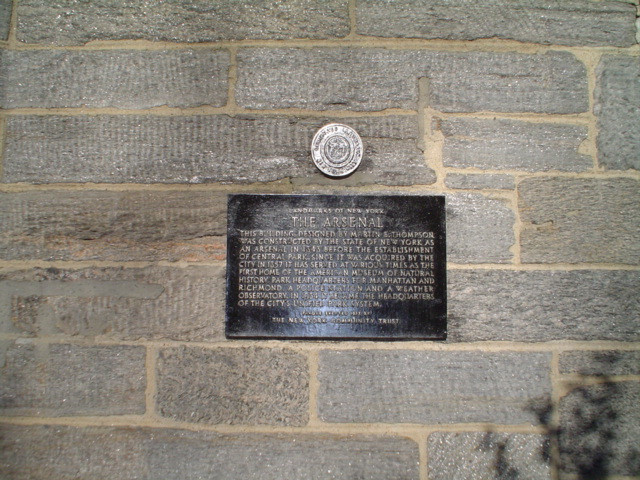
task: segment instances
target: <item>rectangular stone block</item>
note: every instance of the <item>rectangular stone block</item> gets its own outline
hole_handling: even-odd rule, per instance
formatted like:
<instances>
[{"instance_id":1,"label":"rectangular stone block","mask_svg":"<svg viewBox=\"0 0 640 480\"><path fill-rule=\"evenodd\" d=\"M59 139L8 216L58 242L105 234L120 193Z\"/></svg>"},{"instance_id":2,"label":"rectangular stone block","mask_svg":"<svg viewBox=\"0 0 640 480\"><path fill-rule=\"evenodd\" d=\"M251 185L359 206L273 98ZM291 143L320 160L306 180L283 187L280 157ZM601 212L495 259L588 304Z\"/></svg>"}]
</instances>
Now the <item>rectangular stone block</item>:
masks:
<instances>
[{"instance_id":1,"label":"rectangular stone block","mask_svg":"<svg viewBox=\"0 0 640 480\"><path fill-rule=\"evenodd\" d=\"M320 351L318 378L320 384L318 396L318 412L322 421L338 423L420 423L424 424L482 422L507 424L538 423L534 406L544 404L550 396L550 355L541 353L422 352L405 350L385 351Z\"/></svg>"},{"instance_id":2,"label":"rectangular stone block","mask_svg":"<svg viewBox=\"0 0 640 480\"><path fill-rule=\"evenodd\" d=\"M605 179L548 178L530 178L522 181L518 188L518 204L522 226L520 242L522 261L528 263L579 263L583 262L598 263L618 263L636 265L640 264L640 209L640 182L628 178Z\"/></svg>"},{"instance_id":3,"label":"rectangular stone block","mask_svg":"<svg viewBox=\"0 0 640 480\"><path fill-rule=\"evenodd\" d=\"M588 386L577 388L561 399L559 410L560 414L560 431L559 440L561 467L563 471L578 474L579 478L605 478L616 475L635 476L640 470L640 448L638 444L638 432L640 428L640 382L620 382Z\"/></svg>"},{"instance_id":4,"label":"rectangular stone block","mask_svg":"<svg viewBox=\"0 0 640 480\"><path fill-rule=\"evenodd\" d=\"M560 373L600 376L625 375L640 375L640 351L633 351L611 350L609 351L578 351L562 353L560 356L559 365Z\"/></svg>"},{"instance_id":5,"label":"rectangular stone block","mask_svg":"<svg viewBox=\"0 0 640 480\"><path fill-rule=\"evenodd\" d=\"M0 216L0 258L7 260L21 259L127 261L208 261L225 259L226 209L226 195L199 191L118 191L61 191L52 190L12 193L0 193L0 202L3 206Z\"/></svg>"},{"instance_id":6,"label":"rectangular stone block","mask_svg":"<svg viewBox=\"0 0 640 480\"><path fill-rule=\"evenodd\" d=\"M162 350L158 358L156 406L159 414L177 421L212 424L288 425L301 426L307 424L309 411L309 375L307 358L302 354L283 349L245 348L203 349L182 347Z\"/></svg>"},{"instance_id":7,"label":"rectangular stone block","mask_svg":"<svg viewBox=\"0 0 640 480\"><path fill-rule=\"evenodd\" d=\"M12 116L7 119L3 172L3 181L43 183L61 182L148 183L234 183L267 182L291 178L301 178L308 183L324 183L327 178L316 169L310 158L309 147L313 135L327 120L319 118L273 117L231 117L224 115L200 116L159 116L102 115L98 116ZM427 184L435 182L435 174L427 165L417 145L419 135L417 115L365 118L345 118L340 120L358 130L365 146L364 159L357 173L341 183L400 185Z\"/></svg>"},{"instance_id":8,"label":"rectangular stone block","mask_svg":"<svg viewBox=\"0 0 640 480\"><path fill-rule=\"evenodd\" d=\"M212 50L175 50L153 51L131 50L79 51L58 50L0 51L0 108L112 107L130 109L141 109L163 106L187 108L204 105L223 106L227 100L229 57L228 51Z\"/></svg>"},{"instance_id":9,"label":"rectangular stone block","mask_svg":"<svg viewBox=\"0 0 640 480\"><path fill-rule=\"evenodd\" d=\"M9 345L3 353L3 366L0 372L0 414L5 415L55 416L141 414L145 413L145 392L146 384L145 361L145 348L136 346L85 346L61 344L37 344L21 342Z\"/></svg>"},{"instance_id":10,"label":"rectangular stone block","mask_svg":"<svg viewBox=\"0 0 640 480\"><path fill-rule=\"evenodd\" d=\"M359 110L370 111L391 108L417 108L419 61L423 60L419 52L380 49L318 48L311 49L281 48L249 48L240 50L237 55L238 75L235 97L238 104L244 107L259 109L286 108L302 108L312 110Z\"/></svg>"},{"instance_id":11,"label":"rectangular stone block","mask_svg":"<svg viewBox=\"0 0 640 480\"><path fill-rule=\"evenodd\" d=\"M393 108L418 109L418 78L428 78L427 104L437 110L448 112L495 111L502 112L572 113L588 111L586 72L584 65L572 55L564 52L550 52L538 55L514 53L473 52L455 53L420 50L407 50L328 48L301 49L291 48L248 48L238 52L238 76L236 100L243 107L259 109L284 108L299 108L321 110L356 110L369 111Z\"/></svg>"},{"instance_id":12,"label":"rectangular stone block","mask_svg":"<svg viewBox=\"0 0 640 480\"><path fill-rule=\"evenodd\" d=\"M446 195L447 233L447 261L458 263L508 263L512 261L513 255L510 249L515 242L513 227L515 220L515 215L505 200L489 198L477 193L457 193Z\"/></svg>"},{"instance_id":13,"label":"rectangular stone block","mask_svg":"<svg viewBox=\"0 0 640 480\"><path fill-rule=\"evenodd\" d=\"M488 52L471 52L442 55L433 66L433 74L428 69L424 76L430 79L428 89L428 105L441 112L469 112L484 111L565 114L585 112L589 109L585 66L570 53L558 51L535 55L520 54L511 52L500 53Z\"/></svg>"},{"instance_id":14,"label":"rectangular stone block","mask_svg":"<svg viewBox=\"0 0 640 480\"><path fill-rule=\"evenodd\" d=\"M597 80L595 94L594 112L597 117L598 132L597 143L599 164L607 169L614 170L640 169L640 131L637 127L640 123L640 59L636 56L629 56L603 55L597 69Z\"/></svg>"},{"instance_id":15,"label":"rectangular stone block","mask_svg":"<svg viewBox=\"0 0 640 480\"><path fill-rule=\"evenodd\" d=\"M374 480L414 480L418 478L418 445L409 439L386 436L291 435L287 436L252 434L224 435L214 433L167 429L95 427L82 428L62 426L21 426L0 424L0 476L13 480L94 480L98 478L134 478L144 480L179 480L201 478L213 478L223 480L250 479L273 480L287 479L322 480L328 479L347 480L362 478Z\"/></svg>"},{"instance_id":16,"label":"rectangular stone block","mask_svg":"<svg viewBox=\"0 0 640 480\"><path fill-rule=\"evenodd\" d=\"M8 36L10 24L12 9L12 0L0 0L0 40L6 40Z\"/></svg>"},{"instance_id":17,"label":"rectangular stone block","mask_svg":"<svg viewBox=\"0 0 640 480\"><path fill-rule=\"evenodd\" d=\"M125 340L150 339L168 339L188 341L206 341L223 339L224 326L224 267L193 267L179 268L155 267L133 268L96 267L81 269L39 269L11 272L0 275L0 331L30 336L62 335Z\"/></svg>"},{"instance_id":18,"label":"rectangular stone block","mask_svg":"<svg viewBox=\"0 0 640 480\"><path fill-rule=\"evenodd\" d=\"M27 0L19 2L17 38L22 42L64 45L77 45L96 40L113 40L136 39L156 41L197 42L251 39L323 38L342 37L349 33L348 5L346 0L295 0L284 3L261 0L250 2L230 2L223 0L204 2L177 0L167 0L160 3L143 0L128 1L124 6L120 0L109 0L98 2L78 2L74 0L66 0L55 2L42 2L38 0Z\"/></svg>"},{"instance_id":19,"label":"rectangular stone block","mask_svg":"<svg viewBox=\"0 0 640 480\"><path fill-rule=\"evenodd\" d=\"M566 0L550 2L542 0L494 0L479 2L470 2L466 0L429 0L407 1L362 0L357 3L357 32L366 36L462 40L473 40L489 38L497 38L524 42L578 46L630 46L635 44L635 10L633 5L618 1L595 2L587 0Z\"/></svg>"},{"instance_id":20,"label":"rectangular stone block","mask_svg":"<svg viewBox=\"0 0 640 480\"><path fill-rule=\"evenodd\" d=\"M533 434L516 434L483 432L469 432L455 433L435 432L428 437L428 467L430 480L481 480L493 478L534 479L539 480L552 479L549 456L550 450L548 440L545 436Z\"/></svg>"},{"instance_id":21,"label":"rectangular stone block","mask_svg":"<svg viewBox=\"0 0 640 480\"><path fill-rule=\"evenodd\" d=\"M554 170L576 172L593 169L594 163L591 157L578 153L578 147L587 137L587 127L563 124L547 123L535 123L504 119L445 118L434 121L434 127L444 135L443 162L446 167L461 168L477 168L485 170L521 170L534 172Z\"/></svg>"},{"instance_id":22,"label":"rectangular stone block","mask_svg":"<svg viewBox=\"0 0 640 480\"><path fill-rule=\"evenodd\" d=\"M637 322L640 312L640 300L637 293L640 289L640 273L635 271L589 270L558 271L448 270L448 340L472 342L481 341L507 341L538 342L560 340L593 340L636 341L640 340Z\"/></svg>"},{"instance_id":23,"label":"rectangular stone block","mask_svg":"<svg viewBox=\"0 0 640 480\"><path fill-rule=\"evenodd\" d=\"M513 190L515 187L515 180L513 175L503 174L474 174L452 173L446 173L445 183L448 188L461 189L502 189Z\"/></svg>"}]
</instances>

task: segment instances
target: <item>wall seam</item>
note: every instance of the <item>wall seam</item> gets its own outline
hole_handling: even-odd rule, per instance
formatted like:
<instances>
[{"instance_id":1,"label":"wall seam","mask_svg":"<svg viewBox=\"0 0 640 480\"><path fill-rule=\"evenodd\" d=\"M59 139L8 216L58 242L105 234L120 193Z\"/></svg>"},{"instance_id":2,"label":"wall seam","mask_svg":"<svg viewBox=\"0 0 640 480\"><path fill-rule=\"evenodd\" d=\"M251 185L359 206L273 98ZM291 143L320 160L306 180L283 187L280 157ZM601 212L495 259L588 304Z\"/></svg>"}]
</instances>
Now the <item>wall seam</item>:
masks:
<instances>
[{"instance_id":1,"label":"wall seam","mask_svg":"<svg viewBox=\"0 0 640 480\"><path fill-rule=\"evenodd\" d=\"M155 421L157 417L156 410L156 396L158 391L157 386L157 357L159 353L158 347L146 343L146 360L145 364L146 370L146 382L147 380L145 395L145 411L144 418L150 421Z\"/></svg>"}]
</instances>

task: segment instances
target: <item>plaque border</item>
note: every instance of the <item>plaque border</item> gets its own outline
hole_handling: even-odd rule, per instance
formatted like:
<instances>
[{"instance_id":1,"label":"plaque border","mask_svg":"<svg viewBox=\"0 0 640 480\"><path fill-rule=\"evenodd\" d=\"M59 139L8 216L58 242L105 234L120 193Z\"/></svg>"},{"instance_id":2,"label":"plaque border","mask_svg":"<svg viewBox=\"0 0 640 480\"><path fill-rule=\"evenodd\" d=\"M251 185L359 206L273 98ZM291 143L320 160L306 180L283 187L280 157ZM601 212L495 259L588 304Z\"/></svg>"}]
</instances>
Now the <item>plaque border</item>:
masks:
<instances>
[{"instance_id":1,"label":"plaque border","mask_svg":"<svg viewBox=\"0 0 640 480\"><path fill-rule=\"evenodd\" d=\"M227 195L227 243L225 285L225 338L233 340L276 340L333 341L446 341L448 332L448 314L447 310L448 298L446 256L446 195L393 194L387 195L355 194L343 195L321 194L264 194L240 193ZM354 198L362 199L371 198L392 198L396 199L417 198L427 198L442 202L438 228L441 233L440 243L445 256L441 261L443 265L437 279L443 283L443 295L441 303L442 316L437 319L436 326L441 326L437 334L401 334L384 336L380 335L345 334L333 335L308 335L265 333L248 333L229 331L230 317L234 308L230 303L230 289L232 280L231 249L233 239L231 233L232 217L232 203L239 197L268 198L294 198L307 197L316 198L320 197L345 199Z\"/></svg>"}]
</instances>

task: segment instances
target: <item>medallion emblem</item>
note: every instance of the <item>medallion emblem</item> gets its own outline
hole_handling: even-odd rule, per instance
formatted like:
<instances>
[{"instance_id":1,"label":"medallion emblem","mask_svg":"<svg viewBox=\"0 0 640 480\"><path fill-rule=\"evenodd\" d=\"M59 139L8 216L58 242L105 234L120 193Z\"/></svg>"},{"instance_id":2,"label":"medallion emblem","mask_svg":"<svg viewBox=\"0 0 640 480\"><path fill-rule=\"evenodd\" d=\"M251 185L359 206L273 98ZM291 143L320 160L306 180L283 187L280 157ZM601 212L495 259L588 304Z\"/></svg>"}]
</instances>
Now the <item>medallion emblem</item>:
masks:
<instances>
[{"instance_id":1,"label":"medallion emblem","mask_svg":"<svg viewBox=\"0 0 640 480\"><path fill-rule=\"evenodd\" d=\"M352 173L357 169L361 162L363 154L363 146L361 138L355 130L348 126L342 124L332 123L324 126L314 135L311 146L311 152L314 163L319 170L330 177L343 177Z\"/></svg>"}]
</instances>

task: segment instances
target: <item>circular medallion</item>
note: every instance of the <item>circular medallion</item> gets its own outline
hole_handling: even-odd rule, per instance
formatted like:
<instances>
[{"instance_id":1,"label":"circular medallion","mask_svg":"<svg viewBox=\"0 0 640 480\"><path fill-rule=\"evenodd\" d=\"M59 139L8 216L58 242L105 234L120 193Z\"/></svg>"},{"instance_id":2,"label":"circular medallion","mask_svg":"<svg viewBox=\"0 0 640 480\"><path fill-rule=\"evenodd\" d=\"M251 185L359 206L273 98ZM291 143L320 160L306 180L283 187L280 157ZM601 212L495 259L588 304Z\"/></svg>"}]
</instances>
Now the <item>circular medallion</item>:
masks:
<instances>
[{"instance_id":1,"label":"circular medallion","mask_svg":"<svg viewBox=\"0 0 640 480\"><path fill-rule=\"evenodd\" d=\"M349 175L357 169L361 162L363 154L363 146L361 138L355 130L348 126L341 124L334 123L323 126L314 136L312 141L311 148L312 158L317 168L326 175L333 177L343 177Z\"/></svg>"}]
</instances>

